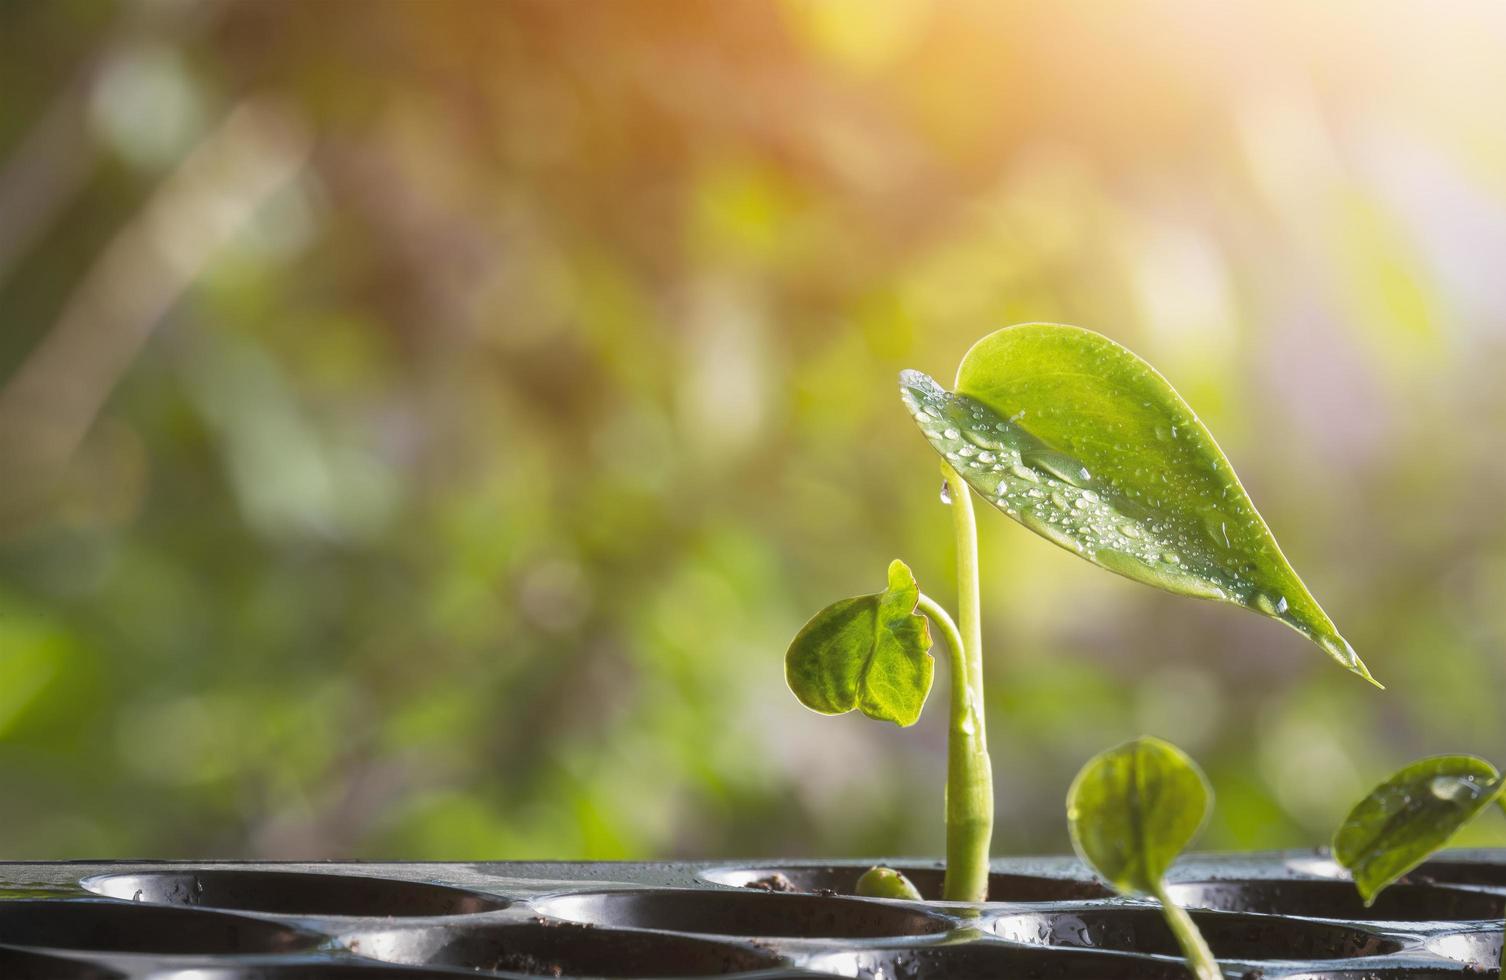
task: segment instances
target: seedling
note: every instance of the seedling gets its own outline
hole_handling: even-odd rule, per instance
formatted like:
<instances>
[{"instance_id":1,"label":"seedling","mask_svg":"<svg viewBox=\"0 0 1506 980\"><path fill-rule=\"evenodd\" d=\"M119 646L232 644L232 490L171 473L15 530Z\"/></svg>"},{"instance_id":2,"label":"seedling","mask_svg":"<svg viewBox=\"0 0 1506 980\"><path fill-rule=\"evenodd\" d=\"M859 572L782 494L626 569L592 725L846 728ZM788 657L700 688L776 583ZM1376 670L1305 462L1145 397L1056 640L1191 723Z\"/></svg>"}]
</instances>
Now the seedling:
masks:
<instances>
[{"instance_id":1,"label":"seedling","mask_svg":"<svg viewBox=\"0 0 1506 980\"><path fill-rule=\"evenodd\" d=\"M885 867L874 867L865 872L859 879L856 885L857 894L861 896L918 901L922 898L915 886L900 872Z\"/></svg>"},{"instance_id":2,"label":"seedling","mask_svg":"<svg viewBox=\"0 0 1506 980\"><path fill-rule=\"evenodd\" d=\"M1334 859L1351 872L1359 893L1369 907L1385 889L1445 845L1460 830L1494 802L1506 809L1505 780L1492 764L1472 755L1430 757L1405 766L1376 787L1354 807L1333 838Z\"/></svg>"},{"instance_id":3,"label":"seedling","mask_svg":"<svg viewBox=\"0 0 1506 980\"><path fill-rule=\"evenodd\" d=\"M1197 764L1173 745L1152 737L1142 737L1096 755L1081 769L1067 793L1067 814L1069 829L1076 852L1107 884L1122 895L1154 897L1158 902L1196 980L1222 980L1223 975L1196 925L1186 911L1169 897L1163 880L1170 866L1205 824L1212 808L1211 789Z\"/></svg>"},{"instance_id":4,"label":"seedling","mask_svg":"<svg viewBox=\"0 0 1506 980\"><path fill-rule=\"evenodd\" d=\"M963 358L952 393L918 370L901 372L901 398L933 448L942 456L942 500L951 505L956 546L958 617L955 623L940 604L920 591L907 565L895 561L885 591L838 602L817 614L797 635L786 655L786 679L799 700L817 712L838 714L853 710L905 726L917 721L933 680L928 619L941 633L952 669L946 810L947 862L943 898L956 901L985 900L994 804L984 720L978 557L971 491L1032 531L1103 568L1171 592L1240 605L1287 624L1309 638L1347 669L1375 682L1290 566L1211 435L1183 400L1151 366L1120 345L1086 329L1056 324L1021 324L981 339Z\"/></svg>"}]
</instances>

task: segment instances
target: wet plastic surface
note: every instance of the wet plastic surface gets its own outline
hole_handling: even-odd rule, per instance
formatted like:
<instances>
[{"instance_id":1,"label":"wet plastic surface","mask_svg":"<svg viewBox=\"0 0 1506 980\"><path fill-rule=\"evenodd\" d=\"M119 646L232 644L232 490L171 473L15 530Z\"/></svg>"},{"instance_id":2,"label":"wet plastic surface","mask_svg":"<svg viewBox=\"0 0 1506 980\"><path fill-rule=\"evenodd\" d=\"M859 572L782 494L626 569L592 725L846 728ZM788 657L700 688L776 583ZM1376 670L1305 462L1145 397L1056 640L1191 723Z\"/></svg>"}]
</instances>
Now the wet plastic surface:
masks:
<instances>
[{"instance_id":1,"label":"wet plastic surface","mask_svg":"<svg viewBox=\"0 0 1506 980\"><path fill-rule=\"evenodd\" d=\"M851 897L858 876L876 861L700 863L254 864L112 863L0 864L0 977L13 980L412 980L428 977L858 977L893 980L1005 977L1015 980L1155 980L1188 976L1154 903L1112 897L1072 858L996 860L988 904L970 905L937 901L943 873L934 861L883 861L906 872L928 900L914 903ZM1506 851L1455 851L1421 867L1367 910L1327 856L1316 853L1187 857L1174 868L1170 892L1190 908L1229 977L1265 980L1388 980L1498 976L1506 895Z\"/></svg>"}]
</instances>

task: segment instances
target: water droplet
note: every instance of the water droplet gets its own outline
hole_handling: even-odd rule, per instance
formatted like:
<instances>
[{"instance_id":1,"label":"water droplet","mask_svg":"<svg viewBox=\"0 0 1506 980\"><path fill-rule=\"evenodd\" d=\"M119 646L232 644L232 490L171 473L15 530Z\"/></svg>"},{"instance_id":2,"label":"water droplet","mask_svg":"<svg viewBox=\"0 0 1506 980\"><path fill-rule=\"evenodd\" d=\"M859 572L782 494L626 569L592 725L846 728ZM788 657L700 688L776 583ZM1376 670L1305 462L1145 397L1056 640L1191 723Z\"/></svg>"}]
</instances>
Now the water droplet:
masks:
<instances>
[{"instance_id":1,"label":"water droplet","mask_svg":"<svg viewBox=\"0 0 1506 980\"><path fill-rule=\"evenodd\" d=\"M1017 423L1026 416L1026 410L1021 410L1008 418L1011 423Z\"/></svg>"},{"instance_id":2,"label":"water droplet","mask_svg":"<svg viewBox=\"0 0 1506 980\"><path fill-rule=\"evenodd\" d=\"M948 440L954 440L960 437L959 429L951 428L946 428L943 432L943 437Z\"/></svg>"},{"instance_id":3,"label":"water droplet","mask_svg":"<svg viewBox=\"0 0 1506 980\"><path fill-rule=\"evenodd\" d=\"M1353 667L1359 663L1358 655L1346 640L1336 635L1327 635L1318 637L1317 641L1320 647L1341 663L1348 667Z\"/></svg>"},{"instance_id":4,"label":"water droplet","mask_svg":"<svg viewBox=\"0 0 1506 980\"><path fill-rule=\"evenodd\" d=\"M986 450L979 453L977 458L980 463L985 464L992 464L997 460L997 456L992 452Z\"/></svg>"},{"instance_id":5,"label":"water droplet","mask_svg":"<svg viewBox=\"0 0 1506 980\"><path fill-rule=\"evenodd\" d=\"M1121 550L1105 548L1094 553L1094 560L1104 567L1129 577L1148 582L1170 590L1190 595L1223 601L1228 597L1222 587L1191 573L1179 566L1166 563L1163 557L1151 551L1143 555Z\"/></svg>"},{"instance_id":6,"label":"water droplet","mask_svg":"<svg viewBox=\"0 0 1506 980\"><path fill-rule=\"evenodd\" d=\"M1433 796L1446 802L1464 804L1475 801L1485 791L1485 787L1477 783L1471 777L1439 776L1430 781L1429 790Z\"/></svg>"},{"instance_id":7,"label":"water droplet","mask_svg":"<svg viewBox=\"0 0 1506 980\"><path fill-rule=\"evenodd\" d=\"M1259 592L1253 597L1254 604L1258 610L1269 616L1278 616L1284 614L1288 608L1288 602L1284 595L1272 596L1263 592Z\"/></svg>"},{"instance_id":8,"label":"water droplet","mask_svg":"<svg viewBox=\"0 0 1506 980\"><path fill-rule=\"evenodd\" d=\"M953 502L950 486L948 480L942 480L940 488L939 497L941 504L950 506Z\"/></svg>"},{"instance_id":9,"label":"water droplet","mask_svg":"<svg viewBox=\"0 0 1506 980\"><path fill-rule=\"evenodd\" d=\"M1119 527L1119 532L1128 538L1137 539L1141 536L1141 532L1137 526L1133 524L1124 524Z\"/></svg>"},{"instance_id":10,"label":"water droplet","mask_svg":"<svg viewBox=\"0 0 1506 980\"><path fill-rule=\"evenodd\" d=\"M998 450L1003 448L1001 444L987 435L980 429L970 428L962 431L962 437L975 446L983 450Z\"/></svg>"},{"instance_id":11,"label":"water droplet","mask_svg":"<svg viewBox=\"0 0 1506 980\"><path fill-rule=\"evenodd\" d=\"M1022 460L1028 465L1076 487L1085 488L1091 479L1091 473L1077 460L1066 454L1052 450L1035 449L1022 452Z\"/></svg>"},{"instance_id":12,"label":"water droplet","mask_svg":"<svg viewBox=\"0 0 1506 980\"><path fill-rule=\"evenodd\" d=\"M1013 474L1021 479L1034 483L1040 482L1040 476L1033 470L1019 463L1011 464L1010 470Z\"/></svg>"},{"instance_id":13,"label":"water droplet","mask_svg":"<svg viewBox=\"0 0 1506 980\"><path fill-rule=\"evenodd\" d=\"M1058 514L1050 514L1044 520L1038 515L1026 510L1021 517L1021 521L1042 536L1067 549L1080 553L1084 550L1082 544L1064 528L1058 527L1053 522L1059 519Z\"/></svg>"}]
</instances>

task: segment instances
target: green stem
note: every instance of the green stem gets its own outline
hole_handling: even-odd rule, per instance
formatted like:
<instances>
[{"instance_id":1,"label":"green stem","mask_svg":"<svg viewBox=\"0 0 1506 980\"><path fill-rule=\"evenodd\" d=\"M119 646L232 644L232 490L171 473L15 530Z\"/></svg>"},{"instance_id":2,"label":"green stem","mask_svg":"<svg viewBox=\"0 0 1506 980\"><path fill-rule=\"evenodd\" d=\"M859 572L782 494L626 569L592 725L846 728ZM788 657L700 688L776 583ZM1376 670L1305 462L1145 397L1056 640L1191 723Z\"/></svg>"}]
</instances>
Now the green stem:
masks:
<instances>
[{"instance_id":1,"label":"green stem","mask_svg":"<svg viewBox=\"0 0 1506 980\"><path fill-rule=\"evenodd\" d=\"M1196 980L1223 980L1224 976L1206 942L1187 911L1171 899L1167 893L1164 884L1158 883L1155 895L1162 907L1163 915L1181 947L1184 957Z\"/></svg>"},{"instance_id":2,"label":"green stem","mask_svg":"<svg viewBox=\"0 0 1506 980\"><path fill-rule=\"evenodd\" d=\"M947 856L943 898L949 901L981 902L987 899L990 845L993 825L993 789L984 718L979 584L976 527L970 489L950 465L943 461L942 474L949 487L956 543L959 629L936 603L922 596L921 607L939 626L951 654L953 671L951 691L946 802Z\"/></svg>"},{"instance_id":3,"label":"green stem","mask_svg":"<svg viewBox=\"0 0 1506 980\"><path fill-rule=\"evenodd\" d=\"M1498 789L1496 798L1496 802L1504 813L1506 813L1506 793ZM1506 932L1503 932L1503 944L1502 951L1498 957L1497 968L1506 963Z\"/></svg>"}]
</instances>

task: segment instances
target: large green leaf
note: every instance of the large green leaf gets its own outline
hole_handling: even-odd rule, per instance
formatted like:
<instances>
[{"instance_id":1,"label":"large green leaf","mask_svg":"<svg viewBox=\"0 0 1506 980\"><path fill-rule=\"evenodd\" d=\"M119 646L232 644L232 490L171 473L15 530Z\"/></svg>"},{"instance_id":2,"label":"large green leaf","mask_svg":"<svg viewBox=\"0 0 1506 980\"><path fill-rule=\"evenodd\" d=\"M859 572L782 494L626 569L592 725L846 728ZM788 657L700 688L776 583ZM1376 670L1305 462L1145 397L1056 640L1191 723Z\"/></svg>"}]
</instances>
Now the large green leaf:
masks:
<instances>
[{"instance_id":1,"label":"large green leaf","mask_svg":"<svg viewBox=\"0 0 1506 980\"><path fill-rule=\"evenodd\" d=\"M1207 429L1165 379L1132 352L1093 331L1057 324L1026 324L1002 329L977 342L960 364L955 395L918 371L901 374L901 395L929 441L988 502L1047 539L1109 570L1168 591L1241 605L1280 621L1307 636L1343 666L1374 682L1364 665L1297 576Z\"/></svg>"},{"instance_id":2,"label":"large green leaf","mask_svg":"<svg viewBox=\"0 0 1506 980\"><path fill-rule=\"evenodd\" d=\"M1165 872L1206 821L1211 805L1211 790L1198 766L1175 746L1154 737L1143 737L1108 750L1092 758L1077 775L1067 794L1067 816L1073 845L1079 856L1115 889L1124 894L1158 894Z\"/></svg>"},{"instance_id":3,"label":"large green leaf","mask_svg":"<svg viewBox=\"0 0 1506 980\"><path fill-rule=\"evenodd\" d=\"M1453 835L1501 795L1503 783L1500 775L1492 764L1472 756L1441 756L1424 759L1406 766L1387 779L1356 805L1336 834L1333 843L1334 859L1349 869L1367 905L1388 886L1447 843Z\"/></svg>"},{"instance_id":4,"label":"large green leaf","mask_svg":"<svg viewBox=\"0 0 1506 980\"><path fill-rule=\"evenodd\" d=\"M917 721L933 681L934 661L927 651L931 644L926 618L914 612L920 593L910 569L897 559L888 568L888 587L884 592L841 600L818 612L797 634L786 653L786 679L792 691L805 706L824 714L841 714L857 708L869 717L908 726Z\"/></svg>"}]
</instances>

